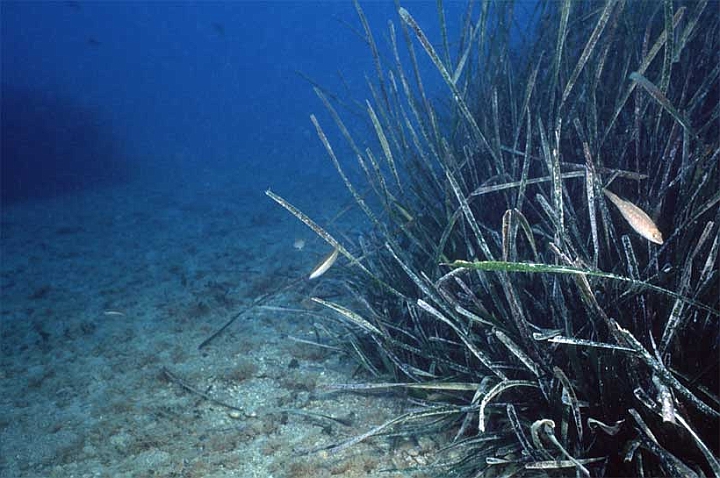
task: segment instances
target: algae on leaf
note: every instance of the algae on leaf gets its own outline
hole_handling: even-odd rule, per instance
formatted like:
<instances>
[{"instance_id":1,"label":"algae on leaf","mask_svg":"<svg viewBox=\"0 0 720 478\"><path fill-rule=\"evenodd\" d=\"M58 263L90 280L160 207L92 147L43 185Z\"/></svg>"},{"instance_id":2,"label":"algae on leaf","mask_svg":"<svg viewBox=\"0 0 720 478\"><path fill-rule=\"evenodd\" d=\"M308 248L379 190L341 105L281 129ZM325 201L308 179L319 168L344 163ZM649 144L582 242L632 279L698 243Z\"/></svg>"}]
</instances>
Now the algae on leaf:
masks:
<instances>
[{"instance_id":1,"label":"algae on leaf","mask_svg":"<svg viewBox=\"0 0 720 478\"><path fill-rule=\"evenodd\" d=\"M391 21L388 27L392 61L384 58L360 6L356 5L378 76L361 114L369 120L369 138L353 137L334 109L335 98L317 92L355 158L337 158L317 118L312 117L322 143L358 206L369 219L367 239L354 248L343 244L280 197L268 194L349 260L337 298L314 300L329 308L328 340L354 358L370 382L341 388L354 391L397 390L411 410L330 448L340 450L364 440L390 435L432 436L447 446L427 472L441 476L560 476L572 472L586 476L718 474L719 429L720 277L716 265L720 250L720 138L716 124L720 115L717 52L720 48L720 19L705 2L560 2L540 0L516 42L508 40L525 2L489 1L469 4L460 32L449 30L442 3L438 2L440 34L435 40L411 13L412 3L397 12L404 45ZM670 233L655 245L630 232L610 210L601 192L611 184L614 192L657 221L657 228ZM442 79L440 94L431 95L420 64L428 59ZM343 170L345 161L358 161L368 183L363 187L350 183Z\"/></svg>"}]
</instances>

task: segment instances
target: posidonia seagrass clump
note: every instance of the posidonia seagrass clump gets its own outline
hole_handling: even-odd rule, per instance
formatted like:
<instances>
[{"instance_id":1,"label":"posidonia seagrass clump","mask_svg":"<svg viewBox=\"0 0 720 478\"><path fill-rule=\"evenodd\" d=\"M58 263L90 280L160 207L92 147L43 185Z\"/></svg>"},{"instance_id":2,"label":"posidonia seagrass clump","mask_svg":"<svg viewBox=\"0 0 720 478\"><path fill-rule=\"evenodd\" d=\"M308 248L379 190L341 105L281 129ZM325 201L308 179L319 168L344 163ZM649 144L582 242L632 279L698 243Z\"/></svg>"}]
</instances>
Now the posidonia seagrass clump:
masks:
<instances>
[{"instance_id":1,"label":"posidonia seagrass clump","mask_svg":"<svg viewBox=\"0 0 720 478\"><path fill-rule=\"evenodd\" d=\"M515 2L477 2L468 9L461 32L448 32L441 14L441 38L428 38L409 10L399 7L399 18L382 35L390 40L389 55L382 54L361 9L357 7L377 73L365 111L373 137L354 138L326 93L316 90L334 125L312 120L327 151L372 230L368 238L357 243L314 222L277 195L270 195L314 230L346 260L341 299L315 299L335 321L327 337L356 357L369 377L367 383L339 388L404 390L408 413L334 447L340 449L381 434L428 435L444 440L445 449L431 468L440 476L720 476L719 447L720 282L717 263L720 250L720 60L720 16L708 1L606 2L540 1L522 41L510 42ZM662 236L651 243L605 190L640 210ZM439 98L427 92L419 65L429 61L436 67L446 87ZM353 154L337 158L326 134L335 126ZM352 183L344 170L355 166L365 173L366 184Z\"/></svg>"}]
</instances>

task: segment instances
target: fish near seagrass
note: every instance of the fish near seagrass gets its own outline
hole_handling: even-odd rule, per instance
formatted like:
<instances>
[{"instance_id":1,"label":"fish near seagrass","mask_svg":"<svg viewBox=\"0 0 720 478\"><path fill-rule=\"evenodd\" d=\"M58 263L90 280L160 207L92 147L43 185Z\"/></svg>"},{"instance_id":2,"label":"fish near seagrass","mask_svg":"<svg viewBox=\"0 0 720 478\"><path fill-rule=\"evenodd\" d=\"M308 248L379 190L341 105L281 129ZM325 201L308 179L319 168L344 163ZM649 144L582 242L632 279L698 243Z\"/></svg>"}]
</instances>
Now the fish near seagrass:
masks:
<instances>
[{"instance_id":1,"label":"fish near seagrass","mask_svg":"<svg viewBox=\"0 0 720 478\"><path fill-rule=\"evenodd\" d=\"M339 250L336 247L332 252L315 267L311 272L309 276L309 280L315 279L321 276L330 269L338 257Z\"/></svg>"},{"instance_id":2,"label":"fish near seagrass","mask_svg":"<svg viewBox=\"0 0 720 478\"><path fill-rule=\"evenodd\" d=\"M662 234L649 216L641 209L630 202L619 197L607 189L603 189L604 193L609 199L619 210L622 215L625 219L635 231L645 238L654 243L661 245L663 244L663 239Z\"/></svg>"}]
</instances>

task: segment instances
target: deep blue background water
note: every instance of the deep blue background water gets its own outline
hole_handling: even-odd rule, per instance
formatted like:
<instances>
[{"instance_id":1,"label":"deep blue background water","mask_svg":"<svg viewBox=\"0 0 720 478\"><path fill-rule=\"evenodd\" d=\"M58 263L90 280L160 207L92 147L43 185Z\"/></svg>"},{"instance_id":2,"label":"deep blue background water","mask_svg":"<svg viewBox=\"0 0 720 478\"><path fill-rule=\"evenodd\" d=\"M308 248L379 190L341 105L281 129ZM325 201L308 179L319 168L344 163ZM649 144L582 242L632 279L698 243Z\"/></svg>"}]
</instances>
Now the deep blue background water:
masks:
<instances>
[{"instance_id":1,"label":"deep blue background water","mask_svg":"<svg viewBox=\"0 0 720 478\"><path fill-rule=\"evenodd\" d=\"M150 175L191 174L198 168L234 171L241 167L248 181L267 186L298 177L297 171L332 170L308 116L317 113L328 130L335 132L310 84L295 72L300 71L339 96L360 101L370 97L365 78L376 75L368 48L360 34L361 26L352 2L225 2L221 3L139 2L2 2L2 195L5 203L22 198L51 195ZM393 19L400 35L395 2L364 2L363 6L379 45L387 47L387 20ZM411 2L406 6L433 40L440 41L435 2ZM456 39L465 4L451 2L445 5L451 39ZM427 61L429 90L444 91L439 77ZM350 124L356 116L344 114Z\"/></svg>"}]
</instances>

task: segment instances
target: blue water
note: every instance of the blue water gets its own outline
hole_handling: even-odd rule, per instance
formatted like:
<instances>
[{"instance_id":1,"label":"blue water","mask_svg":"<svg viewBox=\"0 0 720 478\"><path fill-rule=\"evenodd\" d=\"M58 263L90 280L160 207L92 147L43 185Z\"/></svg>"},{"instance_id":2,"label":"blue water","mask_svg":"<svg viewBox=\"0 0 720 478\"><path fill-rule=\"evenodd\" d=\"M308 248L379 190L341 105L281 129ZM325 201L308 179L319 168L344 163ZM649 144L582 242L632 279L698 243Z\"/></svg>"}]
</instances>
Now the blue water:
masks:
<instances>
[{"instance_id":1,"label":"blue water","mask_svg":"<svg viewBox=\"0 0 720 478\"><path fill-rule=\"evenodd\" d=\"M278 474L297 458L287 443L309 448L328 437L311 435L319 428L264 423L266 407L301 407L341 416L362 409L335 409L327 402L311 402L293 383L308 377L321 383L349 380L351 370L324 371L328 365L279 336L315 340L306 325L274 309L253 310L201 353L198 344L255 298L282 289L271 307L297 307L309 294L306 276L329 251L328 245L263 194L269 188L287 198L347 244L365 229L356 210L337 218L336 213L352 203L309 118L315 113L351 179L362 177L354 157L307 79L326 90L359 146L380 151L369 124L365 100L373 101L367 78L374 83L377 74L354 5L349 2L1 2L2 103L0 238L0 390L0 477L97 476L307 476ZM387 22L393 20L403 56L407 57L393 1L363 3L384 63L392 61ZM163 368L249 413L237 424L222 407L213 406L163 378ZM412 2L406 6L438 48L441 43L435 2ZM415 44L426 90L433 101L446 99L447 89L434 66ZM464 4L449 2L445 6L451 51L456 51ZM367 420L381 418L368 401ZM249 436L239 429L274 430ZM225 446L225 439L245 440L241 445ZM238 386L238 368L249 371ZM347 262L340 259L327 278ZM248 455L266 457L249 464ZM206 430L232 430L228 436Z\"/></svg>"},{"instance_id":2,"label":"blue water","mask_svg":"<svg viewBox=\"0 0 720 478\"><path fill-rule=\"evenodd\" d=\"M319 114L327 127L332 127L310 85L297 71L348 101L370 99L365 77L375 78L375 70L353 5L349 2L229 2L221 3L131 2L78 2L3 2L2 32L3 138L3 198L5 202L134 179L139 175L161 174L169 168L190 174L201 167L222 171L243 168L253 180L270 187L292 172L330 167L309 119L309 113ZM397 18L393 1L362 5L387 60L392 58L387 47L387 19ZM435 2L414 3L410 9L432 38L439 38ZM446 7L449 28L456 32L465 5L451 2ZM430 89L441 85L435 72L428 79ZM359 117L345 115L350 123Z\"/></svg>"}]
</instances>

